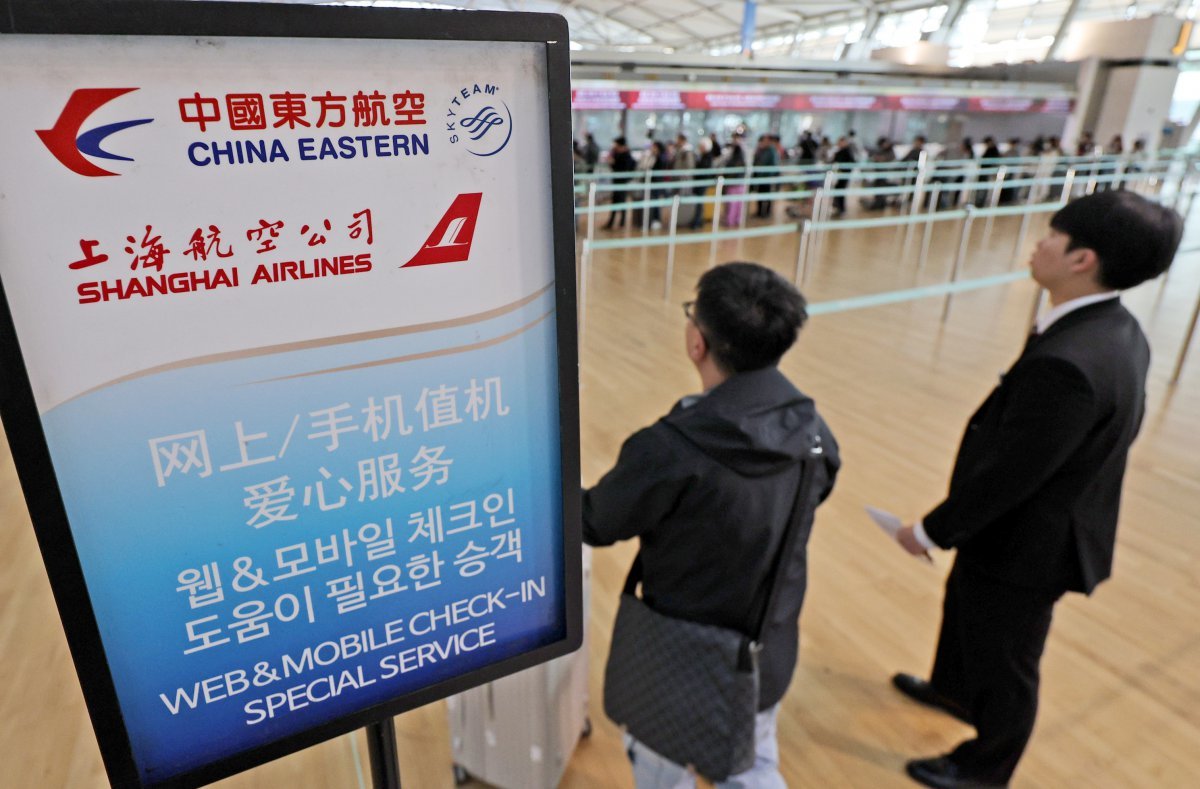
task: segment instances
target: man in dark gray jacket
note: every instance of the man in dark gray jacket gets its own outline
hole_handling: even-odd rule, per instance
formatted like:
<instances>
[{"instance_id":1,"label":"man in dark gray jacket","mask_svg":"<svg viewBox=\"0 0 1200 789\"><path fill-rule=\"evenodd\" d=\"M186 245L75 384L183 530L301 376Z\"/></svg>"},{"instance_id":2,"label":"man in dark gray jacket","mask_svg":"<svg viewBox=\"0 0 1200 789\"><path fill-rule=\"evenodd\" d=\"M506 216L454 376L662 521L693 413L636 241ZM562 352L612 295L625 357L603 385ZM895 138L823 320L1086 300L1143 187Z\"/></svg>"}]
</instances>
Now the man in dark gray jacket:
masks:
<instances>
[{"instance_id":1,"label":"man in dark gray jacket","mask_svg":"<svg viewBox=\"0 0 1200 789\"><path fill-rule=\"evenodd\" d=\"M717 786L781 787L774 717L795 668L798 646L798 619L806 587L806 545L816 506L830 494L839 465L837 444L809 397L797 390L775 366L792 345L806 317L804 300L792 285L771 270L752 263L729 263L710 270L699 280L696 301L685 303L687 353L700 375L704 393L683 398L661 420L629 437L614 468L583 496L584 541L598 547L639 536L643 569L642 596L647 605L661 614L752 634L765 603L772 563L780 547L798 489L801 460L815 452L819 462L794 551L781 565L782 600L763 632L756 765L749 771L729 778ZM673 787L689 779L684 769L631 739L629 750L638 787Z\"/></svg>"}]
</instances>

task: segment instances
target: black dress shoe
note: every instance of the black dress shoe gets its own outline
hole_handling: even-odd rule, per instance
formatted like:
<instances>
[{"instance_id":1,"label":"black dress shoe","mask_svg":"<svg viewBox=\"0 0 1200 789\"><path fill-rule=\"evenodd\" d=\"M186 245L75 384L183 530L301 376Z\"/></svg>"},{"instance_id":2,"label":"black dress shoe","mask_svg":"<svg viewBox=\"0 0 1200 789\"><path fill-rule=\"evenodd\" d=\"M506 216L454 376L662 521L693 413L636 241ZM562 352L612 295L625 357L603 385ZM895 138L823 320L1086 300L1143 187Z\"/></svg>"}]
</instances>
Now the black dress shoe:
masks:
<instances>
[{"instance_id":1,"label":"black dress shoe","mask_svg":"<svg viewBox=\"0 0 1200 789\"><path fill-rule=\"evenodd\" d=\"M957 703L939 693L926 681L913 675L902 673L898 673L892 677L892 683L902 693L912 699L927 706L933 707L947 713L968 725L972 724L969 713Z\"/></svg>"},{"instance_id":2,"label":"black dress shoe","mask_svg":"<svg viewBox=\"0 0 1200 789\"><path fill-rule=\"evenodd\" d=\"M935 789L995 789L1006 786L1006 784L991 783L975 779L963 773L959 766L945 756L912 760L906 763L906 772L916 782Z\"/></svg>"}]
</instances>

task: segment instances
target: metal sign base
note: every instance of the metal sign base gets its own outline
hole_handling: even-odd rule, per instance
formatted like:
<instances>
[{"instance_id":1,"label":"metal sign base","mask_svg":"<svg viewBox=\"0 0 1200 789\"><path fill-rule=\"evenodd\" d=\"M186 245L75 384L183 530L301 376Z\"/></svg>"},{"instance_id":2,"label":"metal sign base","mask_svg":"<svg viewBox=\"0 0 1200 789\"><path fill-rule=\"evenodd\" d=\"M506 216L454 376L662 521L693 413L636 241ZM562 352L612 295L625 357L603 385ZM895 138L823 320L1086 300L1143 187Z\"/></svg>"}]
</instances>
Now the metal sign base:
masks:
<instances>
[{"instance_id":1,"label":"metal sign base","mask_svg":"<svg viewBox=\"0 0 1200 789\"><path fill-rule=\"evenodd\" d=\"M394 720L391 716L379 722L368 725L365 729L367 737L369 759L374 789L401 789L401 782L396 743Z\"/></svg>"}]
</instances>

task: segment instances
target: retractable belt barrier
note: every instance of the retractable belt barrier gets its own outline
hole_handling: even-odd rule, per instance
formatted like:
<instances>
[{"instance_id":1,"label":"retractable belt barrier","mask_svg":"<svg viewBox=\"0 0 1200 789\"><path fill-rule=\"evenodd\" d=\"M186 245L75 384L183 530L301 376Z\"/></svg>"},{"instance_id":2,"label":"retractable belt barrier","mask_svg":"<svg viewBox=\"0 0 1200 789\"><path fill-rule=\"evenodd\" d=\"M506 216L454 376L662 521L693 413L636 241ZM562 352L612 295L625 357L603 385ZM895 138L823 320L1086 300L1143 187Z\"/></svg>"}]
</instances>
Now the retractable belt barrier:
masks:
<instances>
[{"instance_id":1,"label":"retractable belt barrier","mask_svg":"<svg viewBox=\"0 0 1200 789\"><path fill-rule=\"evenodd\" d=\"M715 263L717 242L800 233L794 281L801 286L806 276L809 255L819 255L824 232L906 227L903 249L906 256L913 226L924 225L918 272L926 265L932 225L949 221L962 222L949 282L810 304L809 315L822 315L944 295L943 321L947 319L954 294L1028 279L1028 272L1020 271L961 281L973 221L986 219L985 242L996 217L1022 216L1015 252L1018 256L1024 245L1030 217L1059 211L1079 185L1089 194L1104 185L1123 187L1142 183L1167 184L1166 173L1144 168L1135 172L1096 173L1096 168L1081 173L1071 168L1064 176L1014 178L1005 182L1003 166L988 180L905 184L900 186L803 189L787 192L724 193L723 186L746 184L746 180L717 178L715 195L682 195L612 204L608 210L672 207L669 231L665 234L603 239L594 239L596 183L589 185L589 205L576 209L576 214L590 214L588 236L582 241L580 317L586 309L586 285L592 254L597 251L657 247L667 247L667 267L664 284L664 299L670 295L675 249L680 244L710 243L710 266ZM813 219L748 228L718 229L720 207L727 203L787 198L814 198ZM889 216L832 220L827 217L831 197L864 197L901 194L913 196L909 212ZM714 204L712 231L677 234L679 208L684 205ZM1194 164L1189 158L1171 194L1160 194L1185 216L1189 215L1198 189L1188 187ZM941 191L959 194L991 191L991 206L937 210ZM1193 336L1200 321L1200 302L1199 298L1170 382L1177 383ZM1020 205L997 205L1003 189L1029 188L1027 201ZM1058 199L1038 203L1032 202L1038 188L1062 188ZM787 179L773 177L756 183L787 183ZM1179 256L1200 251L1198 247L1180 250ZM825 184L830 185L831 173L826 173ZM929 211L919 211L928 201Z\"/></svg>"}]
</instances>

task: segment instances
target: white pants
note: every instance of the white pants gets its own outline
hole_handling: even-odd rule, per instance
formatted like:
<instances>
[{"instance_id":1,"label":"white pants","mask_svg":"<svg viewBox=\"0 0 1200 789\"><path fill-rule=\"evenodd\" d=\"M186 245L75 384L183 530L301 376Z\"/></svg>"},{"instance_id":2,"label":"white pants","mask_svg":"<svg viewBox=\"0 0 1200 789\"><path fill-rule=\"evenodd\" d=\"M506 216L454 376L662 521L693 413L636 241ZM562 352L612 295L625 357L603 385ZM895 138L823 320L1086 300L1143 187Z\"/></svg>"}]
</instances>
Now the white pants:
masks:
<instances>
[{"instance_id":1,"label":"white pants","mask_svg":"<svg viewBox=\"0 0 1200 789\"><path fill-rule=\"evenodd\" d=\"M755 722L755 763L749 770L729 777L716 785L717 789L787 789L779 769L778 746L776 732L776 721L778 709L778 705L757 714ZM696 785L695 778L686 768L671 761L648 748L626 733L627 752L632 764L636 789L694 789Z\"/></svg>"}]
</instances>

